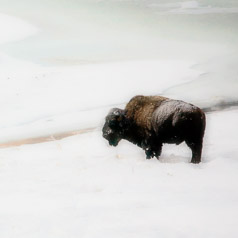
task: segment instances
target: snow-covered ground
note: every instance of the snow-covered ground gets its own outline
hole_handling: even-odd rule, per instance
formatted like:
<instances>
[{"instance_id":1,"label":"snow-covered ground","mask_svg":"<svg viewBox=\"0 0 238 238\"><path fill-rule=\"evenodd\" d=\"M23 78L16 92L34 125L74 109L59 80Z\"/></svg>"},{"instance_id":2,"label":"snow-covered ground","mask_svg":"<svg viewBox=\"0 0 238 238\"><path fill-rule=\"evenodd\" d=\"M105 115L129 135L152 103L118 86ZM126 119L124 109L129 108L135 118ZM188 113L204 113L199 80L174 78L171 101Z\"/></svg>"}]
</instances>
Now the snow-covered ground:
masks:
<instances>
[{"instance_id":1,"label":"snow-covered ground","mask_svg":"<svg viewBox=\"0 0 238 238\"><path fill-rule=\"evenodd\" d=\"M203 162L198 165L188 163L191 155L189 150L184 144L177 146L173 145L165 146L160 160L146 160L142 150L124 141L115 148L109 147L101 135L100 130L66 138L58 141L1 149L0 162L0 231L1 237L22 237L26 238L39 237L99 237L144 237L217 237L237 237L238 231L238 162L237 158L238 150L237 144L238 138L237 131L238 109L212 113L207 115L208 122L204 146Z\"/></svg>"},{"instance_id":2,"label":"snow-covered ground","mask_svg":"<svg viewBox=\"0 0 238 238\"><path fill-rule=\"evenodd\" d=\"M207 113L207 124L202 161L199 165L190 164L191 152L185 145L164 145L161 159L146 160L143 150L125 141L121 142L118 147L110 147L101 135L101 128L108 110L113 107L123 107L130 98L137 94L160 94L189 101L203 108L214 108L238 102L238 88L235 45L231 44L236 38L235 26L232 33L226 32L226 44L222 44L223 36L217 37L218 42L212 44L200 39L192 43L186 40L181 44L181 37L172 49L168 49L170 40L158 40L151 32L151 23L148 19L148 35L138 41L138 46L144 39L145 51L150 49L146 46L150 37L160 46L154 51L163 50L167 52L176 51L177 57L149 57L113 62L105 61L83 64L41 65L32 60L25 61L23 55L36 54L38 58L48 54L47 50L55 47L53 41L61 38L60 29L46 22L43 17L51 19L50 10L40 19L28 12L15 2L10 8L18 8L14 13L22 11L33 21L38 22L37 26L10 15L0 14L0 148L0 238L65 237L105 238L110 237L177 238L198 237L221 238L225 237L234 238L238 237L238 149L237 145L238 137L238 107L229 107L224 110ZM228 8L219 1L215 7L210 7L200 1L184 1L168 4L163 0L159 6L154 0L148 1L133 1L156 11L163 9L162 19L166 11L171 15L198 15L214 13L236 14L236 7ZM125 12L125 23L130 22L129 29L137 24L136 33L140 35L141 22L132 22ZM79 15L85 20L91 19L86 25L90 27L95 26L90 15ZM115 25L118 32L123 32L123 26L118 27L117 20L113 18L111 29ZM67 14L70 9L66 8L65 17L60 23L67 29ZM119 14L113 7L111 13L107 12L108 8L102 8L103 12L110 15ZM133 37L126 31L129 46L134 45ZM106 36L113 30L102 25ZM39 12L46 9L48 3L44 5L39 4ZM186 57L193 46L197 46L192 53L193 57ZM108 50L115 47L114 43L103 46ZM59 45L55 46L56 57L60 56ZM92 37L93 28L83 31ZM31 1L24 0L23 6L27 2L30 10ZM172 34L170 23L168 21L168 32ZM225 15L223 29L229 17ZM202 39L206 34L205 30L200 32ZM68 51L62 48L62 58ZM52 29L44 28L44 24L49 24ZM114 0L121 4L131 2ZM1 5L7 10L10 5L6 4ZM34 46L36 38L40 48ZM117 42L119 51L124 48ZM76 12L72 12L72 19L75 19ZM50 34L52 38L38 34ZM106 23L104 19L96 23ZM96 1L103 4L109 1ZM113 41L116 35L108 40ZM52 58L52 51L48 56ZM87 46L83 51L87 52ZM138 48L133 49L136 53Z\"/></svg>"}]
</instances>

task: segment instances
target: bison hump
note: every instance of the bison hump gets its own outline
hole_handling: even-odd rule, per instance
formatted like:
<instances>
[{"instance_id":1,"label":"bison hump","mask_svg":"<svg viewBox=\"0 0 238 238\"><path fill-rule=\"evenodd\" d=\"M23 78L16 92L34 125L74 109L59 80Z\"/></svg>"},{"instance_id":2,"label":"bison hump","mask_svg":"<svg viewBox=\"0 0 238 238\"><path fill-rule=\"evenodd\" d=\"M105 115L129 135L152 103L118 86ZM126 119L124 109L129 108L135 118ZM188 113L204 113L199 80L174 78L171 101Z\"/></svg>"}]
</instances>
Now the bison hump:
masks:
<instances>
[{"instance_id":1,"label":"bison hump","mask_svg":"<svg viewBox=\"0 0 238 238\"><path fill-rule=\"evenodd\" d=\"M151 130L152 128L152 122L151 124L152 115L156 108L160 106L160 105L163 101L167 100L167 98L160 96L140 96L140 95L132 98L126 106L125 110L126 112L127 117L131 119L137 126L146 130Z\"/></svg>"}]
</instances>

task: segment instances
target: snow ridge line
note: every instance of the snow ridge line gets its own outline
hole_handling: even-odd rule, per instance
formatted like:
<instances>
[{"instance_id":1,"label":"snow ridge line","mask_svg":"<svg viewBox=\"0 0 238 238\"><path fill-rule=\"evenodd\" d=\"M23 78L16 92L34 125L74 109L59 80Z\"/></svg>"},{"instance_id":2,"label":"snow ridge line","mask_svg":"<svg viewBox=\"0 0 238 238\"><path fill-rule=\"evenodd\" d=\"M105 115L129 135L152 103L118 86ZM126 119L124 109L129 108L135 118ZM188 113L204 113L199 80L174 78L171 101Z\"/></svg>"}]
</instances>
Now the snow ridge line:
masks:
<instances>
[{"instance_id":1,"label":"snow ridge line","mask_svg":"<svg viewBox=\"0 0 238 238\"><path fill-rule=\"evenodd\" d=\"M225 102L218 104L215 105L210 107L200 108L206 113L217 111L221 111L227 109L231 109L233 107L237 107L238 105L238 101L233 101L235 102Z\"/></svg>"},{"instance_id":2,"label":"snow ridge line","mask_svg":"<svg viewBox=\"0 0 238 238\"><path fill-rule=\"evenodd\" d=\"M47 142L60 140L64 138L77 135L91 132L96 130L97 128L95 127L93 128L87 128L79 130L72 131L59 133L40 137L30 138L13 141L8 142L0 144L0 148L5 148L19 146L29 144L35 144Z\"/></svg>"}]
</instances>

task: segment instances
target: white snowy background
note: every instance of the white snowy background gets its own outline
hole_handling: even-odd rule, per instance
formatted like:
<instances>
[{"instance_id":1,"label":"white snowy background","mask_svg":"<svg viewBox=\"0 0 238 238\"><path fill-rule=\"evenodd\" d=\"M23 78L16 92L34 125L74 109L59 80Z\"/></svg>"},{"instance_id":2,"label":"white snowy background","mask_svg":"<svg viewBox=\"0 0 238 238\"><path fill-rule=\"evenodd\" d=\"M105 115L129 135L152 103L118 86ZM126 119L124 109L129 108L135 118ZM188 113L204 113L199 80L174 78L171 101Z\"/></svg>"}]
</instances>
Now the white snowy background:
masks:
<instances>
[{"instance_id":1,"label":"white snowy background","mask_svg":"<svg viewBox=\"0 0 238 238\"><path fill-rule=\"evenodd\" d=\"M133 238L170 238L205 237L209 238L238 237L238 115L237 42L238 6L235 1L148 1L89 1L69 2L61 0L59 5L55 0L41 2L24 0L21 4L13 0L8 2L1 0L0 5L0 157L0 238L65 237L102 238ZM190 163L191 151L184 145L164 145L160 160L146 160L142 150L123 140L116 148L112 147L102 138L101 131L105 116L111 107L124 107L126 102L136 94L154 95L158 94L185 100L207 109L207 127L205 136L202 163L195 165Z\"/></svg>"}]
</instances>

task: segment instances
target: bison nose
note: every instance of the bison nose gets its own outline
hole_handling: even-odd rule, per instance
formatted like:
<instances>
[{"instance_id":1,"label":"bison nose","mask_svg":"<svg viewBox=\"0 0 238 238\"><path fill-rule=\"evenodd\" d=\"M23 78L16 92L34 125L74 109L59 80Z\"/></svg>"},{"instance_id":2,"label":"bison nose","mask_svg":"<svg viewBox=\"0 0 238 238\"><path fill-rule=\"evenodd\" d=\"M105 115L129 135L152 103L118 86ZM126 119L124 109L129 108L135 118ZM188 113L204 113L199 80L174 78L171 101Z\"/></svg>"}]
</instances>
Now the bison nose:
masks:
<instances>
[{"instance_id":1,"label":"bison nose","mask_svg":"<svg viewBox=\"0 0 238 238\"><path fill-rule=\"evenodd\" d=\"M103 132L103 136L106 137L113 132L111 131L113 130L109 129Z\"/></svg>"}]
</instances>

